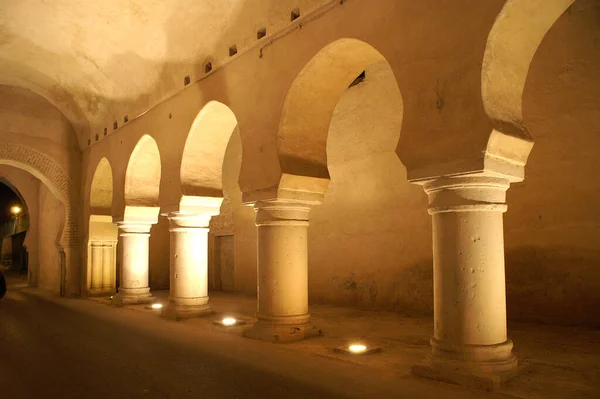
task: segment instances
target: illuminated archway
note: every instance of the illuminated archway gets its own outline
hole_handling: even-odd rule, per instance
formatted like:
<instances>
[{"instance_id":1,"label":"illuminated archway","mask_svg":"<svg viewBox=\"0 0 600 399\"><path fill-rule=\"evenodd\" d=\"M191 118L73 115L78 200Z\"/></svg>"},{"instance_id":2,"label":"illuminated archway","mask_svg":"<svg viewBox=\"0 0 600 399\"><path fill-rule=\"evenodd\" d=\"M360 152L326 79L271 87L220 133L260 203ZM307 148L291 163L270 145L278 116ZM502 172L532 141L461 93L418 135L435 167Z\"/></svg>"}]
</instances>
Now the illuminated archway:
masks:
<instances>
[{"instance_id":1,"label":"illuminated archway","mask_svg":"<svg viewBox=\"0 0 600 399\"><path fill-rule=\"evenodd\" d=\"M286 97L282 113L278 134L278 149L281 168L284 176L306 177L310 179L285 178L291 189L297 189L305 191L325 192L329 178L327 163L326 145L330 122L335 108L345 90L370 66L385 59L382 54L368 44L359 40L346 38L335 41L319 51L306 65L295 79Z\"/></svg>"},{"instance_id":2,"label":"illuminated archway","mask_svg":"<svg viewBox=\"0 0 600 399\"><path fill-rule=\"evenodd\" d=\"M284 101L277 137L277 145L281 174L276 193L270 192L267 198L259 200L253 205L256 211L258 272L258 322L244 333L247 337L271 341L299 340L318 333L310 321L308 302L308 230L311 207L322 202L329 185L330 177L327 158L327 143L333 114L344 93L351 87L361 83L372 66L380 62L387 63L383 55L367 43L354 39L340 39L324 47L305 65L293 82Z\"/></svg>"},{"instance_id":3,"label":"illuminated archway","mask_svg":"<svg viewBox=\"0 0 600 399\"><path fill-rule=\"evenodd\" d=\"M237 126L237 118L226 105L212 100L204 106L195 119L190 129L183 152L180 173L181 191L182 195L176 210L165 214L170 220L170 293L169 302L163 311L163 315L176 319L194 317L211 312L208 295L208 241L209 223L212 217L219 214L224 195L222 178L223 162L228 144Z\"/></svg>"},{"instance_id":4,"label":"illuminated archway","mask_svg":"<svg viewBox=\"0 0 600 399\"><path fill-rule=\"evenodd\" d=\"M102 158L98 164L92 179L90 191L90 213L97 215L110 215L113 201L113 180L112 169L109 162L106 158Z\"/></svg>"},{"instance_id":5,"label":"illuminated archway","mask_svg":"<svg viewBox=\"0 0 600 399\"><path fill-rule=\"evenodd\" d=\"M155 140L150 135L145 135L139 140L130 157L126 172L124 190L126 207L158 207L159 201L159 191L161 175L161 163L159 150Z\"/></svg>"},{"instance_id":6,"label":"illuminated archway","mask_svg":"<svg viewBox=\"0 0 600 399\"><path fill-rule=\"evenodd\" d=\"M143 135L133 150L126 170L124 191L125 209L123 217L117 221L120 231L122 250L120 277L118 293L114 298L115 304L125 304L146 303L152 300L149 285L149 240L151 227L158 222L159 209L159 195L161 175L161 164L160 153L155 140L148 135Z\"/></svg>"},{"instance_id":7,"label":"illuminated archway","mask_svg":"<svg viewBox=\"0 0 600 399\"><path fill-rule=\"evenodd\" d=\"M113 182L112 169L109 162L106 158L102 158L98 164L92 179L90 191L90 213L88 237L87 270L86 288L91 294L111 294L115 292L116 286L116 247L118 239L118 229L113 223L111 214L113 198Z\"/></svg>"},{"instance_id":8,"label":"illuminated archway","mask_svg":"<svg viewBox=\"0 0 600 399\"><path fill-rule=\"evenodd\" d=\"M60 288L61 295L77 294L81 289L78 258L79 232L76 212L78 200L78 195L69 176L64 169L49 156L32 148L13 143L0 142L0 163L16 167L29 173L41 181L56 198L63 204L65 211L65 219L59 230L59 235L56 240L56 244L60 261Z\"/></svg>"},{"instance_id":9,"label":"illuminated archway","mask_svg":"<svg viewBox=\"0 0 600 399\"><path fill-rule=\"evenodd\" d=\"M487 39L482 68L482 96L485 111L492 121L496 130L508 135L530 141L531 137L524 126L522 110L522 96L530 64L539 45L550 28L575 0L509 0L503 7L494 24Z\"/></svg>"},{"instance_id":10,"label":"illuminated archway","mask_svg":"<svg viewBox=\"0 0 600 399\"><path fill-rule=\"evenodd\" d=\"M229 107L217 101L211 101L204 106L195 119L189 132L183 153L180 172L182 196L195 196L222 197L222 167L226 149L232 134L237 125L237 119Z\"/></svg>"}]
</instances>

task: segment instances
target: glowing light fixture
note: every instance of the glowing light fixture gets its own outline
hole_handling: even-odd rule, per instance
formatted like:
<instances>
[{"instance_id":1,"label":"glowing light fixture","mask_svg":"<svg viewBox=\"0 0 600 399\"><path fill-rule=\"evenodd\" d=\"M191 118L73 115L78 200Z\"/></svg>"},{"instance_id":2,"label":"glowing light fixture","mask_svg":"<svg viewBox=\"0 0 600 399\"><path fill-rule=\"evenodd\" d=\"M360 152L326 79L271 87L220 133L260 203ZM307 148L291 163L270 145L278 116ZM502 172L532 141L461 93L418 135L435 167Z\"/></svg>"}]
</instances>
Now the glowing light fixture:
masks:
<instances>
[{"instance_id":1,"label":"glowing light fixture","mask_svg":"<svg viewBox=\"0 0 600 399\"><path fill-rule=\"evenodd\" d=\"M381 347L375 346L370 346L363 343L350 343L352 344L332 348L334 352L342 353L349 355L366 355L381 352Z\"/></svg>"},{"instance_id":2,"label":"glowing light fixture","mask_svg":"<svg viewBox=\"0 0 600 399\"><path fill-rule=\"evenodd\" d=\"M162 309L163 305L159 303L155 303L151 305L151 308L154 309Z\"/></svg>"},{"instance_id":3,"label":"glowing light fixture","mask_svg":"<svg viewBox=\"0 0 600 399\"><path fill-rule=\"evenodd\" d=\"M236 319L237 318L229 317L224 317L223 319L219 320L213 322L213 324L218 325L224 327L230 327L242 325L245 325L246 323L245 321Z\"/></svg>"},{"instance_id":4,"label":"glowing light fixture","mask_svg":"<svg viewBox=\"0 0 600 399\"><path fill-rule=\"evenodd\" d=\"M12 206L10 210L12 214L17 215L22 211L21 207L17 205L13 206Z\"/></svg>"},{"instance_id":5,"label":"glowing light fixture","mask_svg":"<svg viewBox=\"0 0 600 399\"><path fill-rule=\"evenodd\" d=\"M368 348L364 345L360 344L351 344L350 346L349 344L348 350L353 353L362 353L366 351L367 349Z\"/></svg>"}]
</instances>

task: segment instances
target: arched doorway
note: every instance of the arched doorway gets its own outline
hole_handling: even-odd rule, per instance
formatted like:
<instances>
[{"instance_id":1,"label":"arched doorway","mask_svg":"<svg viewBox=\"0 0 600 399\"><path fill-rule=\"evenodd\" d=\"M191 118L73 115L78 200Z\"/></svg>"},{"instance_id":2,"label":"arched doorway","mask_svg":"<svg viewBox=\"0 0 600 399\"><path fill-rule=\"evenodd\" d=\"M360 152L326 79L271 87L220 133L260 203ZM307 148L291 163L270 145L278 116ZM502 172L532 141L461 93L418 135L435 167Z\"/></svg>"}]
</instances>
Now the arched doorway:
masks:
<instances>
[{"instance_id":1,"label":"arched doorway","mask_svg":"<svg viewBox=\"0 0 600 399\"><path fill-rule=\"evenodd\" d=\"M28 253L24 243L29 226L29 214L27 204L20 192L6 179L0 177L0 238L1 242L0 263L2 268L21 273L27 273L28 267Z\"/></svg>"}]
</instances>

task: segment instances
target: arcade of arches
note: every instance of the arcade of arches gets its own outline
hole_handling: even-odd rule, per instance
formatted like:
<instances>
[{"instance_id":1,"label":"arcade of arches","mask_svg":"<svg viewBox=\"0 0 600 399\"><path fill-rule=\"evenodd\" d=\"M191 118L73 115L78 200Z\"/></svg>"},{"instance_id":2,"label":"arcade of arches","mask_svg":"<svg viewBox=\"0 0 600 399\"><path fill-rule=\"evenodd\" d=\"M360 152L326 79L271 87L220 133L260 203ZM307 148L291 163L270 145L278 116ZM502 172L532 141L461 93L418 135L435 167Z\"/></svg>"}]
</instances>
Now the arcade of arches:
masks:
<instances>
[{"instance_id":1,"label":"arcade of arches","mask_svg":"<svg viewBox=\"0 0 600 399\"><path fill-rule=\"evenodd\" d=\"M215 31L194 31L191 37L208 39L200 45L183 35L187 21L159 22L157 6L135 1L145 19L131 24L139 33L118 28L85 33L80 44L49 43L38 30L7 25L13 39L0 43L0 176L22 192L32 218L29 284L71 296L113 296L113 304L122 306L153 302L153 290L170 290L163 316L178 320L212 313L209 291L215 288L257 296L256 320L243 335L272 342L298 340L319 334L308 313L312 303L392 310L409 315L434 316L431 358L414 372L460 382L465 375L501 381L518 368L506 319L538 323L600 327L600 179L597 175L600 162L600 0L511 0L442 2L431 10L424 2L396 1L262 0L252 7L242 0L228 2L230 9L191 7L198 20L215 17ZM68 22L65 29L80 28L66 4L48 9ZM138 36L157 41L155 50L130 38ZM100 25L105 17L90 9L87 16ZM300 16L290 21L290 11L300 7ZM111 8L124 1L110 0Z\"/></svg>"}]
</instances>

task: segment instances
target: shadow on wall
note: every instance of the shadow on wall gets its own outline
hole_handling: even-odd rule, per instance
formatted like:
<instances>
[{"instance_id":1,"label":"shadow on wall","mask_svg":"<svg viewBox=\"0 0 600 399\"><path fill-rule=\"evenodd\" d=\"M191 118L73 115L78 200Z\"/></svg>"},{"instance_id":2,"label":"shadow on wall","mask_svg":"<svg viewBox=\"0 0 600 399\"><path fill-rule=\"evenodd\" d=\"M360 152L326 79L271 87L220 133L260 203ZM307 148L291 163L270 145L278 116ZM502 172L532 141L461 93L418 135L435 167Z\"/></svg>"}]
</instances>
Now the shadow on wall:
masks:
<instances>
[{"instance_id":1,"label":"shadow on wall","mask_svg":"<svg viewBox=\"0 0 600 399\"><path fill-rule=\"evenodd\" d=\"M522 321L566 325L582 325L600 328L600 313L598 309L600 302L600 250L556 246L552 247L525 246L506 251L507 307L509 319Z\"/></svg>"},{"instance_id":2,"label":"shadow on wall","mask_svg":"<svg viewBox=\"0 0 600 399\"><path fill-rule=\"evenodd\" d=\"M353 273L347 276L332 276L330 284L331 290L326 293L313 293L309 298L311 303L318 304L332 304L342 306L349 306L367 309L380 309L393 311L408 316L433 316L433 267L432 260L430 259L403 268L390 275L383 281L368 281L361 279Z\"/></svg>"}]
</instances>

